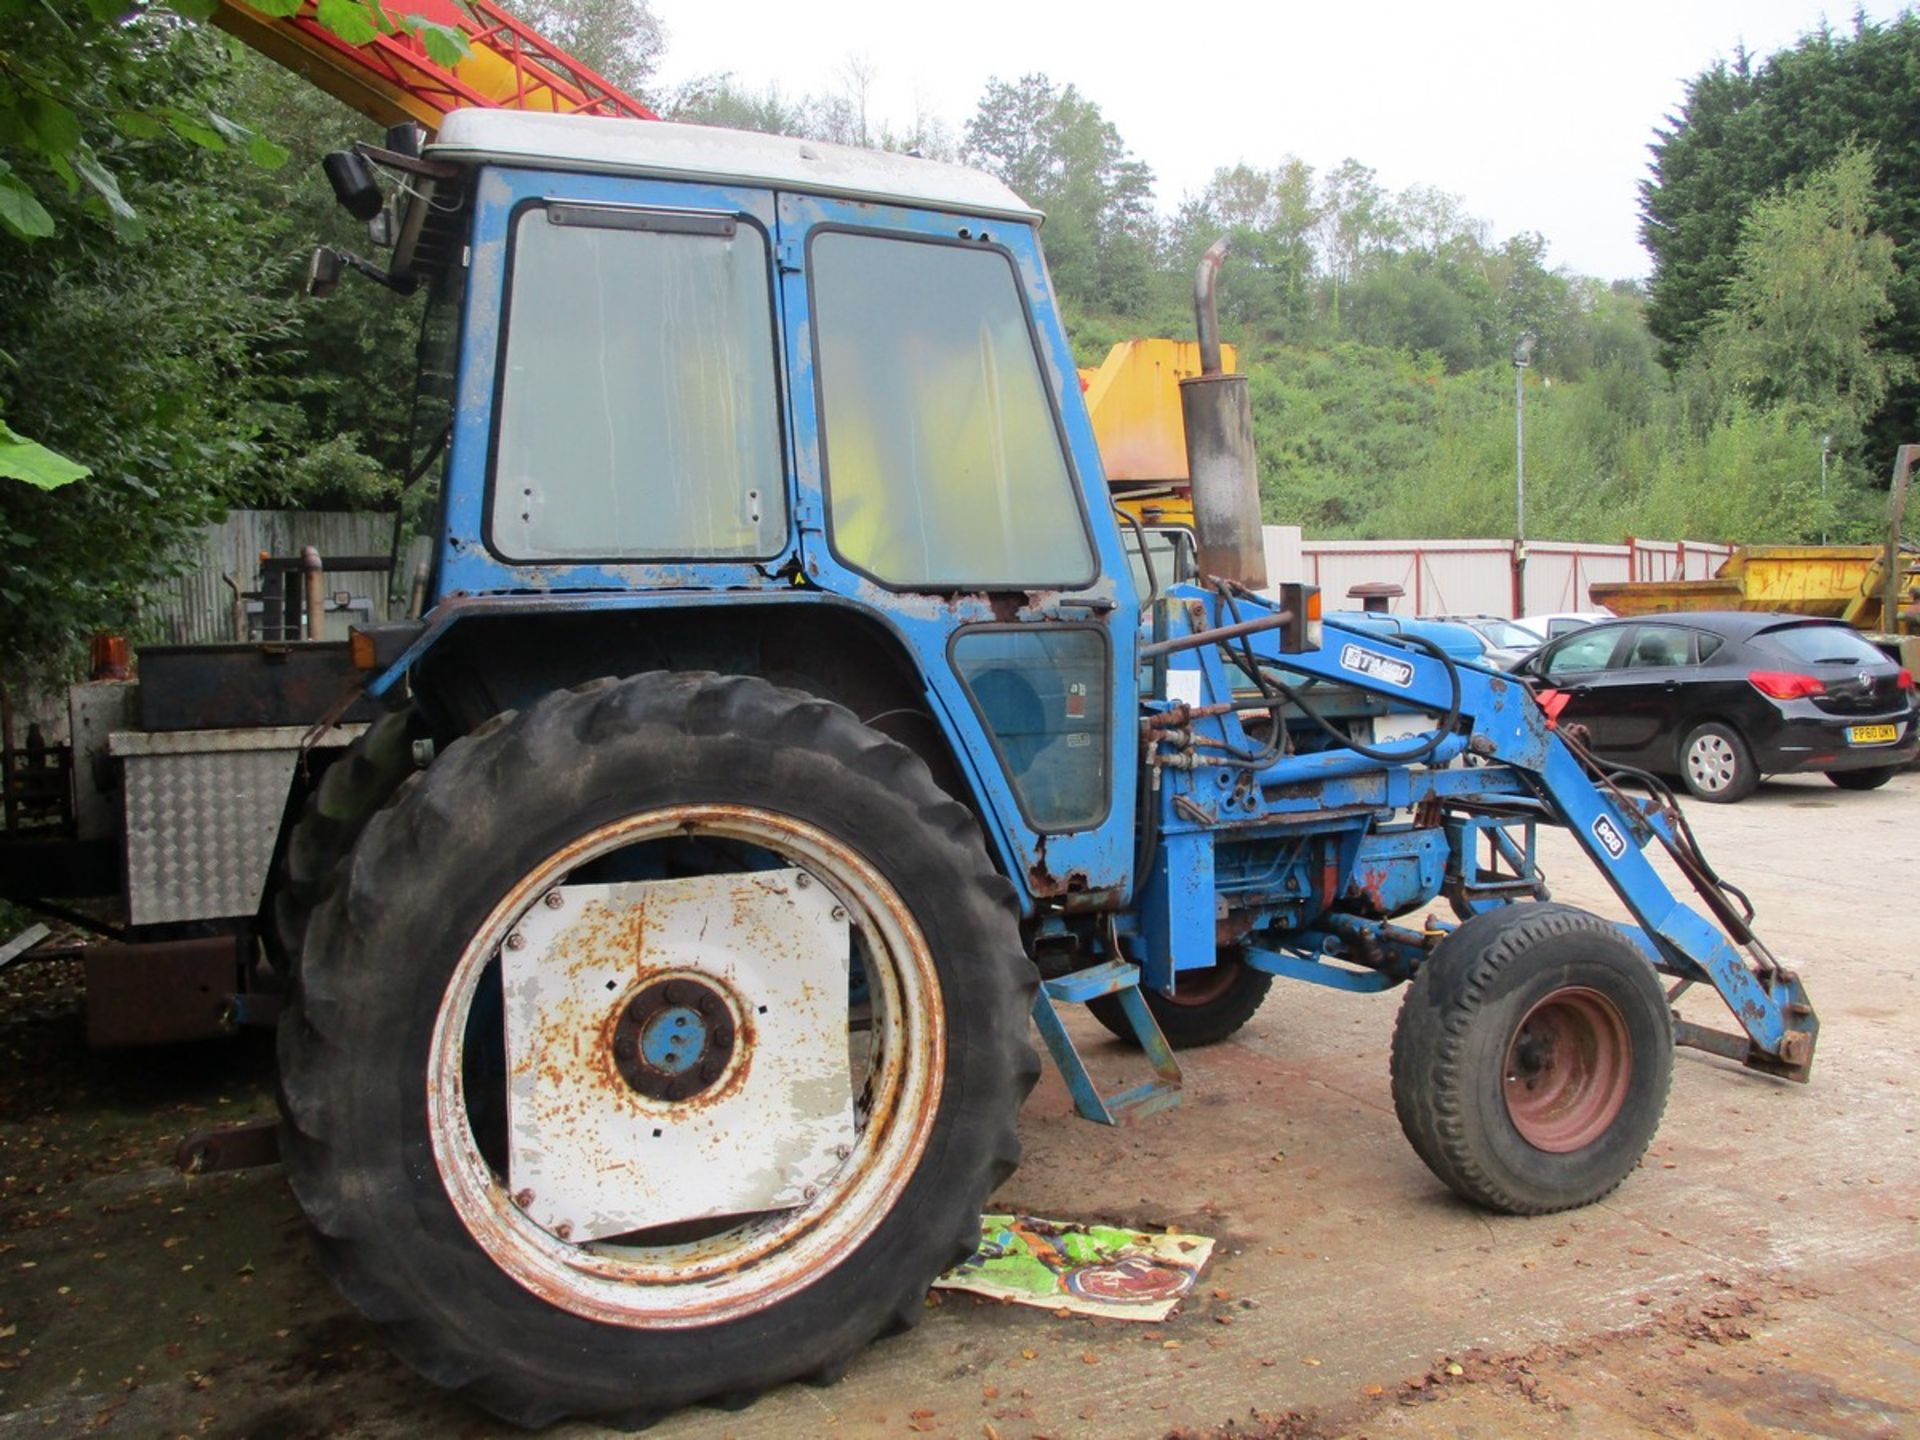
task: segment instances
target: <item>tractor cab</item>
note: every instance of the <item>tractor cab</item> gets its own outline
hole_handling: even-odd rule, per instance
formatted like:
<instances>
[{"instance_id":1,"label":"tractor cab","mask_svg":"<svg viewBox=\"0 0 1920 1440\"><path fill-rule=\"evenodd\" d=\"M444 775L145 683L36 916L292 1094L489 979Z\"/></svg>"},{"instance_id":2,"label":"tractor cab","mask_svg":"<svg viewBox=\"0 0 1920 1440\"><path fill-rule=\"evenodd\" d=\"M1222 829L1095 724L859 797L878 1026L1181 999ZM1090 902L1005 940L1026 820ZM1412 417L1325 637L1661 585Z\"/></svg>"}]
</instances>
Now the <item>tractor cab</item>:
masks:
<instances>
[{"instance_id":1,"label":"tractor cab","mask_svg":"<svg viewBox=\"0 0 1920 1440\"><path fill-rule=\"evenodd\" d=\"M400 237L390 278L428 288L421 394L439 403L446 452L428 607L417 635L385 638L387 653L406 652L375 690L417 664L471 672L529 643L531 617L617 614L639 667L672 638L726 670L776 644L790 667L832 695L894 701L893 733L937 756L983 812L1027 912L1067 895L1122 897L1130 881L1133 774L1138 737L1114 697L1131 697L1139 603L1038 244L1039 216L990 176L926 160L698 127L477 110L454 113L420 159L404 161L411 203L381 228ZM544 684L571 655L568 627L540 626ZM607 666L605 628L576 655L584 679ZM512 701L518 662L487 682L490 702Z\"/></svg>"}]
</instances>

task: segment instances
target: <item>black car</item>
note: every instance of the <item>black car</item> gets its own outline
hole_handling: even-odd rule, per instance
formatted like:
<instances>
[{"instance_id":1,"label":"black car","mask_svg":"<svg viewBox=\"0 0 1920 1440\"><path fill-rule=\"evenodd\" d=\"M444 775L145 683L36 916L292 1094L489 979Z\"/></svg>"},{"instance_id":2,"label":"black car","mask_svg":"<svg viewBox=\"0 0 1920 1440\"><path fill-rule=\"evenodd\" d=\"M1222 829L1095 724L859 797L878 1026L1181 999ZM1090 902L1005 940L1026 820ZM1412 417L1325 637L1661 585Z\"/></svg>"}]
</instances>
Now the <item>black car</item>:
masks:
<instances>
[{"instance_id":1,"label":"black car","mask_svg":"<svg viewBox=\"0 0 1920 1440\"><path fill-rule=\"evenodd\" d=\"M1748 612L1695 612L1599 623L1549 643L1514 669L1540 689L1565 695L1558 723L1584 727L1599 757L1681 779L1702 800L1730 803L1750 794L1764 774L1820 771L1841 788L1866 790L1883 785L1920 750L1912 675L1840 621Z\"/></svg>"}]
</instances>

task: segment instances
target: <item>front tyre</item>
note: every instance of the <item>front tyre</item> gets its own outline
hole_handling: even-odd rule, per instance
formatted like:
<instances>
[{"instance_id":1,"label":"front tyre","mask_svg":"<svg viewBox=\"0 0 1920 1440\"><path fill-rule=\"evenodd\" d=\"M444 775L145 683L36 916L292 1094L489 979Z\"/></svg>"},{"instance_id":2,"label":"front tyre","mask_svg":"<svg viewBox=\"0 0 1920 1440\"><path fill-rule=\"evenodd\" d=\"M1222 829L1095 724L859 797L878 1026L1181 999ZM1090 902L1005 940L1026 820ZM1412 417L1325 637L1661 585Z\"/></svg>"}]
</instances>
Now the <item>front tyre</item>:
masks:
<instances>
[{"instance_id":1,"label":"front tyre","mask_svg":"<svg viewBox=\"0 0 1920 1440\"><path fill-rule=\"evenodd\" d=\"M1749 747L1737 731L1719 722L1707 722L1695 727L1683 740L1680 755L1681 776L1690 794L1709 803L1735 803L1747 797L1758 787L1760 777Z\"/></svg>"},{"instance_id":2,"label":"front tyre","mask_svg":"<svg viewBox=\"0 0 1920 1440\"><path fill-rule=\"evenodd\" d=\"M1901 767L1895 766L1880 766L1850 770L1825 772L1829 781L1838 788L1855 791L1866 791L1881 788L1891 781Z\"/></svg>"},{"instance_id":3,"label":"front tyre","mask_svg":"<svg viewBox=\"0 0 1920 1440\"><path fill-rule=\"evenodd\" d=\"M651 674L552 696L453 745L368 824L333 893L316 913L281 1037L283 1155L331 1276L414 1368L512 1422L539 1426L571 1414L634 1422L690 1401L740 1402L788 1378L835 1376L868 1340L914 1322L928 1282L975 1247L983 1202L1018 1161L1015 1115L1038 1070L1026 1023L1036 977L1020 946L1012 887L990 867L972 814L938 790L922 761L833 704L742 677ZM646 1129L622 1161L654 1192L761 1182L757 1171L783 1167L788 1193L758 1209L579 1235L540 1217L547 1198L516 1182L525 1061L510 1073L502 1020L534 990L569 979L599 942L639 953L638 972L586 997L607 1011L534 1058L604 1090L599 1115L704 1143L754 1074L783 1074L793 1055L753 1041L783 1017L756 1010L751 982L699 930L670 977L648 972L642 938L656 921L647 897L702 878L740 889L782 881L826 888L843 938L831 1011L844 1017L848 1142L825 1157L792 1159L777 1133L763 1152L711 1134L722 1175L648 1165ZM616 892L640 895L612 941L575 941L530 978L518 966L555 899ZM706 1037L707 1050L674 1051L676 1024Z\"/></svg>"},{"instance_id":4,"label":"front tyre","mask_svg":"<svg viewBox=\"0 0 1920 1440\"><path fill-rule=\"evenodd\" d=\"M1403 1130L1419 1155L1443 1182L1467 1199L1507 1214L1543 1214L1589 1204L1612 1192L1638 1163L1659 1125L1670 1087L1673 1056L1671 1013L1654 969L1615 925L1568 905L1521 902L1469 919L1439 944L1408 988L1396 1025L1391 1056L1392 1091Z\"/></svg>"}]
</instances>

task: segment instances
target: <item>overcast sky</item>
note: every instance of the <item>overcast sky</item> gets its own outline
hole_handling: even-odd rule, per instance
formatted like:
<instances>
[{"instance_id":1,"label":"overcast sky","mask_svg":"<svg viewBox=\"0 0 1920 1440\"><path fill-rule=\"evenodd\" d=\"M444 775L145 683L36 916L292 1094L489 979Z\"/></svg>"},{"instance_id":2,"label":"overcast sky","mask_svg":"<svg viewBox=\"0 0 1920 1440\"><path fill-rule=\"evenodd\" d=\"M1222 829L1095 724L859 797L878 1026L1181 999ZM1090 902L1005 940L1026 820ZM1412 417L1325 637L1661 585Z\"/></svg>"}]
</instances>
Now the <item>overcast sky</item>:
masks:
<instances>
[{"instance_id":1,"label":"overcast sky","mask_svg":"<svg viewBox=\"0 0 1920 1440\"><path fill-rule=\"evenodd\" d=\"M1648 260L1637 239L1637 182L1645 176L1653 129L1682 101L1684 81L1743 43L1758 56L1786 47L1829 15L1837 29L1851 27L1852 3L1828 8L1809 0L1625 0L1575 6L1563 0L1348 3L1062 4L1038 0L785 0L652 0L670 35L662 79L667 85L725 70L752 89L776 82L788 96L838 89L850 56L874 71L870 117L904 128L918 110L963 127L988 79L1038 71L1093 98L1133 152L1153 169L1163 210L1201 188L1216 167L1242 161L1265 167L1292 152L1322 171L1351 156L1374 168L1390 190L1421 182L1461 195L1499 239L1525 229L1545 234L1553 263L1608 279L1646 274ZM1903 8L1897 0L1867 0L1868 17L1885 20Z\"/></svg>"}]
</instances>

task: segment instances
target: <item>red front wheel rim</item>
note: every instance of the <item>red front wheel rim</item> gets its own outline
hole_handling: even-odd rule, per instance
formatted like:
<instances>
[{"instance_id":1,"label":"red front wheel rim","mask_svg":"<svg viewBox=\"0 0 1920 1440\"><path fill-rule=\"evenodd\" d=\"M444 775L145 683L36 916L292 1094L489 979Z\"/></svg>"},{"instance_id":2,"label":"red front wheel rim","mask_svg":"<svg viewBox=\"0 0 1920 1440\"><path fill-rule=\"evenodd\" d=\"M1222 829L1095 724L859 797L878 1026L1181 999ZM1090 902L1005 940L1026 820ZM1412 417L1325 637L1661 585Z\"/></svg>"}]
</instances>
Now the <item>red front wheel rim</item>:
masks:
<instances>
[{"instance_id":1,"label":"red front wheel rim","mask_svg":"<svg viewBox=\"0 0 1920 1440\"><path fill-rule=\"evenodd\" d=\"M1537 1149L1551 1153L1568 1153L1585 1148L1605 1134L1624 1106L1632 1075L1632 1045L1624 1018L1613 1002L1599 991L1584 987L1568 987L1550 993L1529 1009L1510 1039L1503 1074L1503 1089L1509 1116L1519 1136Z\"/></svg>"}]
</instances>

